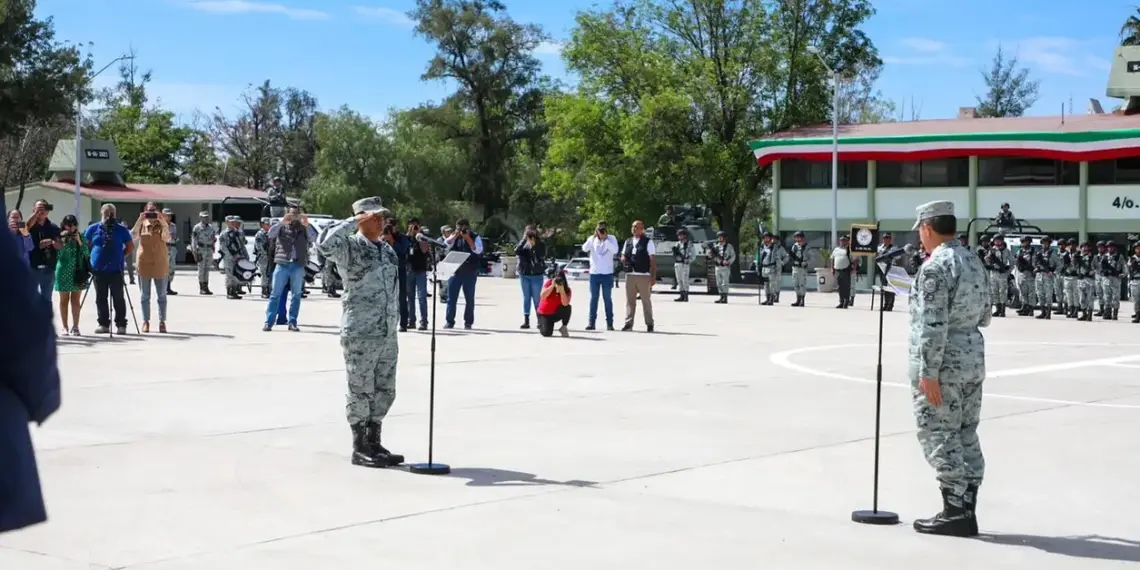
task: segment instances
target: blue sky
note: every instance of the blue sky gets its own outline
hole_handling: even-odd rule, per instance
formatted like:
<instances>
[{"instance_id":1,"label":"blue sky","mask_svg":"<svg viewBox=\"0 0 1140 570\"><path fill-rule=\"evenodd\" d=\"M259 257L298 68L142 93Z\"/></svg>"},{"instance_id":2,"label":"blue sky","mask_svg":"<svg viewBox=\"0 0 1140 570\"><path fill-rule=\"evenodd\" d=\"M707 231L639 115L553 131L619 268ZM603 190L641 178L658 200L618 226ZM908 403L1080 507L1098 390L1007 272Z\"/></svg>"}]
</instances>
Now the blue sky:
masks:
<instances>
[{"instance_id":1,"label":"blue sky","mask_svg":"<svg viewBox=\"0 0 1140 570\"><path fill-rule=\"evenodd\" d=\"M245 88L269 78L279 86L293 86L311 91L326 109L346 104L360 112L379 117L389 108L410 106L446 95L446 86L419 80L432 49L413 35L411 23L405 15L415 0L39 0L38 13L54 17L59 38L81 43L92 42L98 67L133 47L138 52L140 68L153 70L152 96L185 117L196 109L234 111ZM918 111L923 119L954 117L959 106L971 105L984 88L980 76L999 43L1016 54L1041 82L1041 98L1029 114L1056 115L1072 100L1074 112L1084 113L1090 97L1101 99L1106 108L1115 102L1104 97L1108 66L1121 22L1135 10L1127 1L1101 0L1091 5L1053 0L876 0L877 15L865 26L887 63L879 86L886 96ZM554 41L538 50L548 74L565 77L556 41L567 37L576 11L607 3L587 0L506 0L510 13L518 20L541 24ZM113 68L96 81L102 85L114 80Z\"/></svg>"}]
</instances>

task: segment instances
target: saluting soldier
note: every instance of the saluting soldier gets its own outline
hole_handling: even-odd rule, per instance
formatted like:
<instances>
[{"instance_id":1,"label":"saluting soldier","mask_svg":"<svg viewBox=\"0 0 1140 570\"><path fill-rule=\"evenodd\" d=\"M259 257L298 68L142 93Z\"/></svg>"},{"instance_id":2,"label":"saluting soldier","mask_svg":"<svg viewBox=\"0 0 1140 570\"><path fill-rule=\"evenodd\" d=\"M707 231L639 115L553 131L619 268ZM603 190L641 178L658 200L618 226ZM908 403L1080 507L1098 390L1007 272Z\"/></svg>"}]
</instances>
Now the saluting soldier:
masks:
<instances>
[{"instance_id":1,"label":"saluting soldier","mask_svg":"<svg viewBox=\"0 0 1140 570\"><path fill-rule=\"evenodd\" d=\"M214 225L209 222L209 213L205 211L199 213L199 223L194 226L191 231L191 249L197 268L198 279L200 286L200 295L213 295L209 288L209 275L213 252L218 233Z\"/></svg>"},{"instance_id":2,"label":"saluting soldier","mask_svg":"<svg viewBox=\"0 0 1140 570\"><path fill-rule=\"evenodd\" d=\"M791 306L798 307L804 307L806 298L808 269L807 266L807 258L808 248L805 242L805 234L801 230L794 233L794 242L791 248L790 257L792 268L792 273L793 285L797 299Z\"/></svg>"},{"instance_id":3,"label":"saluting soldier","mask_svg":"<svg viewBox=\"0 0 1140 570\"><path fill-rule=\"evenodd\" d=\"M679 290L679 296L674 300L678 302L688 302L690 273L691 264L695 256L695 247L689 239L687 231L683 228L678 228L677 233L678 242L673 246L672 251L674 262L675 283Z\"/></svg>"}]
</instances>

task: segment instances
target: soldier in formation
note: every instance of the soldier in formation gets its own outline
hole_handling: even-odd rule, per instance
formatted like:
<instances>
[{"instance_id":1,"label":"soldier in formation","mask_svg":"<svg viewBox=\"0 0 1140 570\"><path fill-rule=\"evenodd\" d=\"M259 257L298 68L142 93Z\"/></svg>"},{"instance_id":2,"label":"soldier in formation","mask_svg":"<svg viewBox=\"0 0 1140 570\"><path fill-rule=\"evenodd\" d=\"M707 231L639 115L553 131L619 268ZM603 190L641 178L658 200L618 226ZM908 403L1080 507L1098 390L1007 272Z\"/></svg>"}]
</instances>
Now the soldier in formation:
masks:
<instances>
[{"instance_id":1,"label":"soldier in formation","mask_svg":"<svg viewBox=\"0 0 1140 570\"><path fill-rule=\"evenodd\" d=\"M975 250L980 260L984 261L986 256L991 248L992 242L991 244L992 238L988 235L982 235L979 239L979 244Z\"/></svg>"},{"instance_id":2,"label":"soldier in formation","mask_svg":"<svg viewBox=\"0 0 1140 570\"><path fill-rule=\"evenodd\" d=\"M717 241L709 250L709 258L715 268L714 272L717 289L720 295L719 299L713 303L727 304L730 283L731 267L736 258L736 253L733 247L727 240L727 234L723 231L717 231Z\"/></svg>"},{"instance_id":3,"label":"soldier in formation","mask_svg":"<svg viewBox=\"0 0 1140 570\"><path fill-rule=\"evenodd\" d=\"M209 213L204 211L199 214L199 223L192 228L191 233L190 248L196 264L200 288L199 293L203 295L213 295L209 288L209 274L215 241L217 240L217 230L209 221Z\"/></svg>"},{"instance_id":4,"label":"soldier in formation","mask_svg":"<svg viewBox=\"0 0 1140 570\"><path fill-rule=\"evenodd\" d=\"M404 462L404 456L388 451L382 444L382 424L394 401L398 351L397 333L400 323L397 280L399 262L394 249L382 238L388 212L377 197L360 199L352 205L353 218L326 227L319 238L317 248L321 255L337 263L341 269L345 287L341 325L341 341L347 377L347 393L346 416L352 431L353 447L351 462L355 465L376 468L398 465Z\"/></svg>"},{"instance_id":5,"label":"soldier in formation","mask_svg":"<svg viewBox=\"0 0 1140 570\"><path fill-rule=\"evenodd\" d=\"M1062 313L1068 318L1078 318L1078 303L1079 299L1078 284L1079 279L1076 265L1079 260L1076 239L1062 239L1058 241L1061 264L1059 272L1060 280L1059 292L1055 293L1060 303Z\"/></svg>"},{"instance_id":6,"label":"soldier in formation","mask_svg":"<svg viewBox=\"0 0 1140 570\"><path fill-rule=\"evenodd\" d=\"M956 219L952 201L936 201L918 206L916 225L923 247L932 253L915 278L910 300L909 367L918 437L924 456L936 473L942 496L942 510L932 517L917 520L912 524L918 533L966 537L978 535L976 512L978 492L984 476L985 463L977 434L985 373L985 340L979 328L989 326L991 300L985 267L975 254L955 243Z\"/></svg>"},{"instance_id":7,"label":"soldier in formation","mask_svg":"<svg viewBox=\"0 0 1140 570\"><path fill-rule=\"evenodd\" d=\"M764 232L761 247L757 254L757 263L763 285L765 300L760 304L770 306L779 302L779 293L781 286L782 269L788 260L788 253L776 237L771 232Z\"/></svg>"},{"instance_id":8,"label":"soldier in formation","mask_svg":"<svg viewBox=\"0 0 1140 570\"><path fill-rule=\"evenodd\" d=\"M241 283L234 274L237 261L247 258L246 239L241 226L243 220L238 216L234 215L225 217L227 228L219 237L220 245L220 252L222 256L222 269L225 279L227 299L239 300L243 298L241 294Z\"/></svg>"},{"instance_id":9,"label":"soldier in formation","mask_svg":"<svg viewBox=\"0 0 1140 570\"><path fill-rule=\"evenodd\" d=\"M178 243L177 221L174 213L170 208L165 208L161 211L168 221L170 236L170 240L167 244L168 260L168 275L166 283L167 292L166 294L170 296L179 294L172 289L172 284L175 274L175 270L177 261Z\"/></svg>"},{"instance_id":10,"label":"soldier in formation","mask_svg":"<svg viewBox=\"0 0 1140 570\"><path fill-rule=\"evenodd\" d=\"M1133 323L1140 323L1140 240L1132 244L1132 256L1128 259L1126 268L1129 291L1129 295L1133 302L1133 315L1131 321Z\"/></svg>"},{"instance_id":11,"label":"soldier in formation","mask_svg":"<svg viewBox=\"0 0 1140 570\"><path fill-rule=\"evenodd\" d=\"M1041 247L1033 255L1033 266L1035 285L1035 294L1037 302L1036 308L1042 312L1035 317L1038 319L1051 319L1052 311L1052 301L1054 297L1054 288L1055 276L1060 266L1060 259L1058 253L1052 249L1052 238L1044 235L1041 239Z\"/></svg>"},{"instance_id":12,"label":"soldier in formation","mask_svg":"<svg viewBox=\"0 0 1140 570\"><path fill-rule=\"evenodd\" d=\"M1068 317L1084 321L1091 321L1093 312L1096 286L1093 247L1088 242L1081 244L1081 249L1073 257L1073 270L1076 292L1075 307L1070 307Z\"/></svg>"},{"instance_id":13,"label":"soldier in formation","mask_svg":"<svg viewBox=\"0 0 1140 570\"><path fill-rule=\"evenodd\" d=\"M1121 277L1124 273L1124 260L1118 251L1117 244L1111 240L1106 243L1107 253L1099 259L1099 266L1103 276L1104 314L1102 318L1106 320L1117 320L1119 311L1120 299ZM1136 298L1132 298L1134 303L1139 302Z\"/></svg>"},{"instance_id":14,"label":"soldier in formation","mask_svg":"<svg viewBox=\"0 0 1140 570\"><path fill-rule=\"evenodd\" d=\"M272 264L273 254L269 250L269 244L270 242L268 232L272 220L268 217L262 217L260 220L260 226L254 237L254 260L257 266L260 277L261 298L267 299L271 296L272 286Z\"/></svg>"},{"instance_id":15,"label":"soldier in formation","mask_svg":"<svg viewBox=\"0 0 1140 570\"><path fill-rule=\"evenodd\" d=\"M1008 286L1010 273L1015 263L1014 256L1007 246L1003 236L999 235L992 239L992 246L985 256L983 265L987 269L990 282L990 293L991 299L994 305L993 317L1006 317L1005 311L1009 293Z\"/></svg>"},{"instance_id":16,"label":"soldier in formation","mask_svg":"<svg viewBox=\"0 0 1140 570\"><path fill-rule=\"evenodd\" d=\"M1015 285L1018 291L1018 299L1020 306L1017 314L1021 316L1029 316L1033 314L1036 304L1034 271L1033 270L1033 260L1034 254L1032 246L1032 238L1023 235L1020 240L1020 248L1015 259Z\"/></svg>"},{"instance_id":17,"label":"soldier in formation","mask_svg":"<svg viewBox=\"0 0 1140 570\"><path fill-rule=\"evenodd\" d=\"M804 307L806 298L808 269L807 266L807 258L808 248L805 242L805 234L801 230L794 233L794 242L790 250L790 259L792 267L792 277L794 289L797 299L791 306L798 307Z\"/></svg>"},{"instance_id":18,"label":"soldier in formation","mask_svg":"<svg viewBox=\"0 0 1140 570\"><path fill-rule=\"evenodd\" d=\"M330 259L318 254L319 259L322 264L321 274L322 286L323 291L329 298L340 298L341 296L337 290L343 286L338 272L336 263Z\"/></svg>"},{"instance_id":19,"label":"soldier in formation","mask_svg":"<svg viewBox=\"0 0 1140 570\"><path fill-rule=\"evenodd\" d=\"M677 242L672 249L676 285L679 289L679 296L674 300L678 302L688 302L689 292L690 266L695 256L695 249L685 229L681 228L677 230Z\"/></svg>"}]
</instances>

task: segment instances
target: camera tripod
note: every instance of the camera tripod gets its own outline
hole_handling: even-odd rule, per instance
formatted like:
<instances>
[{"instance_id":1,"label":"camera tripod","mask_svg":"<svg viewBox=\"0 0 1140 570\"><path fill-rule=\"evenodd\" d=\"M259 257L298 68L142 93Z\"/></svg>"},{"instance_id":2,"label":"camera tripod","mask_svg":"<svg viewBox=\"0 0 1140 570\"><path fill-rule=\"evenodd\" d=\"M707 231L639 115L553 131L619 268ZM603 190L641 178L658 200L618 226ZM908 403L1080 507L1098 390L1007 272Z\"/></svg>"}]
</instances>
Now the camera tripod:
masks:
<instances>
[{"instance_id":1,"label":"camera tripod","mask_svg":"<svg viewBox=\"0 0 1140 570\"><path fill-rule=\"evenodd\" d=\"M131 313L132 321L136 330L136 334L142 335L138 324L137 317L134 310L133 303L129 294L129 290L126 284L122 282L123 292ZM81 312L89 291L95 280L94 274L89 279L80 303L80 310ZM115 335L109 331L113 330L108 326L108 334L113 337ZM114 307L108 307L108 313L110 314Z\"/></svg>"}]
</instances>

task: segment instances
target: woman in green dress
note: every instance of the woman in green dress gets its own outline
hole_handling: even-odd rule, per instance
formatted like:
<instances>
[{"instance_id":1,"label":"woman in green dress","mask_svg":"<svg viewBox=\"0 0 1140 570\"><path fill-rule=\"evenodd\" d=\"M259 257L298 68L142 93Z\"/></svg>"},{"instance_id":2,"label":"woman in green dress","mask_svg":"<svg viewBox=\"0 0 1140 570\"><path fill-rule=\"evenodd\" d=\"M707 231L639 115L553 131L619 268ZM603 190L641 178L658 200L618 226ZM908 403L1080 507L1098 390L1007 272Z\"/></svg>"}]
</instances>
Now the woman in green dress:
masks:
<instances>
[{"instance_id":1,"label":"woman in green dress","mask_svg":"<svg viewBox=\"0 0 1140 570\"><path fill-rule=\"evenodd\" d=\"M85 276L80 275L82 282L77 281L77 266L85 267L84 260L88 259L89 250L78 230L78 223L75 215L66 215L61 223L61 234L62 246L59 253L55 274L55 289L59 294L59 313L64 333L74 336L80 336L78 325L80 314L81 296L87 285ZM69 306L72 326L68 327Z\"/></svg>"}]
</instances>

